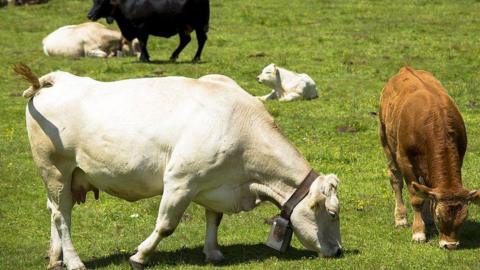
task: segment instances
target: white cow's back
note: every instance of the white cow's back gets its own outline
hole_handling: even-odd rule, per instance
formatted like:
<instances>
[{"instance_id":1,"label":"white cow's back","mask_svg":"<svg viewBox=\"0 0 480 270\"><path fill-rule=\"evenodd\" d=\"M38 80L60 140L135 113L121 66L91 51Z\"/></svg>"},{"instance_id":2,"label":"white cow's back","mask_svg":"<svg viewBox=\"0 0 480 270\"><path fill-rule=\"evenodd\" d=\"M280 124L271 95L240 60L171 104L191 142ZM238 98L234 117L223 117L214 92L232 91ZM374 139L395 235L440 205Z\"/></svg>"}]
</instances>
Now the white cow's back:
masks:
<instances>
[{"instance_id":1,"label":"white cow's back","mask_svg":"<svg viewBox=\"0 0 480 270\"><path fill-rule=\"evenodd\" d=\"M174 165L185 162L192 166L191 171L205 172L222 160L218 153L229 155L229 151L234 151L244 136L242 127L251 127L239 125L234 119L238 115L247 119L255 119L247 114L258 114L258 117L270 117L263 109L263 105L233 82L224 81L198 80L180 77L154 78L128 80L109 83L98 82L90 79L77 77L67 73L59 72L53 87L42 89L34 98L27 112L29 131L35 130L35 122L39 123L41 129L55 127L61 146L51 150L57 152L63 147L65 156L73 154L76 165L86 173L89 182L98 188L116 196L129 200L134 200L161 194L163 187L163 177L170 159L177 158L180 162L170 162ZM31 110L36 110L41 117L35 117ZM47 119L50 124L42 123L43 119ZM39 139L37 134L33 140Z\"/></svg>"}]
</instances>

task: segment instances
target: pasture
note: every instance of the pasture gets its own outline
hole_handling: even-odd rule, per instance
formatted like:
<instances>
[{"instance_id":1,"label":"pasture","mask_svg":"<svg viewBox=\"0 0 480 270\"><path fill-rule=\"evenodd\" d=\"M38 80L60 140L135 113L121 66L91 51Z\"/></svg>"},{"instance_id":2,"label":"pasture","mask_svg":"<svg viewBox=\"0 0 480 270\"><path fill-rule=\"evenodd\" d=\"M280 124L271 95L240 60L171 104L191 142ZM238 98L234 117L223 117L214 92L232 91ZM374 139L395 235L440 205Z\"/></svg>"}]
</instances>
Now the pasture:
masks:
<instances>
[{"instance_id":1,"label":"pasture","mask_svg":"<svg viewBox=\"0 0 480 270\"><path fill-rule=\"evenodd\" d=\"M46 269L50 231L50 217L46 207L45 189L32 160L25 127L25 99L18 95L29 86L12 72L12 65L23 62L40 76L56 69L105 81L130 78L178 75L196 78L209 73L220 73L230 76L252 95L266 95L270 90L254 81L262 68L271 62L288 69L309 74L317 83L319 99L288 103L268 101L266 106L286 136L299 149L318 172L336 173L341 180L339 191L341 228L344 256L338 259L322 259L307 251L294 236L289 253L281 254L263 245L271 228L264 221L279 212L272 204L266 203L250 212L224 216L219 231L219 243L227 261L220 267L229 269L480 269L480 209L472 204L469 209L469 218L461 230L462 248L450 252L438 248L438 236L432 231L426 244L412 244L410 228L395 229L393 216L394 198L386 173L386 164L379 141L377 115L379 94L385 82L405 64L432 72L443 84L458 105L465 121L469 142L463 168L463 184L469 189L480 188L480 77L479 45L480 23L480 2L471 0L448 1L406 0L391 1L247 0L211 0L210 31L200 64L190 64L197 45L194 39L181 54L177 63L169 63L168 58L179 42L177 36L170 39L151 37L148 43L152 64L139 63L135 58L83 59L48 58L41 50L41 39L60 26L85 22L92 1L82 0L52 0L46 5L0 8L0 269ZM99 202L89 195L86 204L74 207L72 219L73 242L80 257L88 268L111 269L129 269L128 258L153 229L158 211L159 197L129 203L101 192ZM174 234L160 243L150 263L151 269L187 269L213 266L205 264L202 251L205 226L203 207L191 204ZM412 212L409 206L408 220L412 221Z\"/></svg>"}]
</instances>

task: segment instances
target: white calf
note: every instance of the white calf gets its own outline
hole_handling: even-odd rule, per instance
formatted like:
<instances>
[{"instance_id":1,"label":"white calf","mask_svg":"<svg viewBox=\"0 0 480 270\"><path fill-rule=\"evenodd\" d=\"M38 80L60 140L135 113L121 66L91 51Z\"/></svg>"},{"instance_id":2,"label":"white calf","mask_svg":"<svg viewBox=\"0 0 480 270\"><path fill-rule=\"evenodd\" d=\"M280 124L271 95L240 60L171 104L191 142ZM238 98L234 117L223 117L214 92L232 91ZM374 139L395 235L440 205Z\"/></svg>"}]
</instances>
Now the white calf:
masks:
<instances>
[{"instance_id":1,"label":"white calf","mask_svg":"<svg viewBox=\"0 0 480 270\"><path fill-rule=\"evenodd\" d=\"M305 74L300 74L278 67L274 64L270 64L263 69L261 74L257 77L257 81L274 89L267 95L258 98L262 100L278 99L281 101L291 101L299 99L312 99L317 97L317 92L316 85L312 78Z\"/></svg>"},{"instance_id":2,"label":"white calf","mask_svg":"<svg viewBox=\"0 0 480 270\"><path fill-rule=\"evenodd\" d=\"M160 241L174 232L188 204L194 202L206 208L207 232L204 251L207 261L218 261L224 259L217 242L217 230L223 213L236 213L253 209L261 202L268 200L281 207L312 169L307 161L280 132L261 102L250 95L231 79L222 75L209 75L196 79L177 77L134 79L112 82L102 82L60 71L49 73L39 79L24 66L16 71L24 75L33 85L23 93L29 100L26 110L27 129L33 156L45 183L48 195L48 205L52 213L50 260L49 267L61 266L62 258L68 269L84 269L83 264L75 251L70 237L71 212L74 202L84 202L87 192L100 190L129 201L162 195L156 226L150 236L138 246L137 253L130 258L131 265L140 270ZM338 180L334 175L319 175L313 182L306 197L295 207L290 218L293 230L305 247L327 256L338 255L341 249L338 214L339 204L336 192Z\"/></svg>"}]
</instances>

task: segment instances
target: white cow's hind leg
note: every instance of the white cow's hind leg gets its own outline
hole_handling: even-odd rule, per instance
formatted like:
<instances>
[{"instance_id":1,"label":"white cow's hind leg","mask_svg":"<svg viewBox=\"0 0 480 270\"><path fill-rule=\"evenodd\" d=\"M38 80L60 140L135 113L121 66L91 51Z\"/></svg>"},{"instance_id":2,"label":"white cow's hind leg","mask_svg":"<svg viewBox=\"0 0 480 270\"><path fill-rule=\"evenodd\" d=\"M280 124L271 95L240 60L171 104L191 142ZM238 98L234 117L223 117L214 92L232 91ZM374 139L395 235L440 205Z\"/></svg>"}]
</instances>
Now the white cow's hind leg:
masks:
<instances>
[{"instance_id":1,"label":"white cow's hind leg","mask_svg":"<svg viewBox=\"0 0 480 270\"><path fill-rule=\"evenodd\" d=\"M51 217L57 231L61 243L63 258L63 260L68 270L73 270L86 269L75 250L72 243L70 231L71 225L71 211L73 206L73 202L71 190L71 179L67 179L67 177L71 177L71 173L58 171L53 165L49 170L44 172L43 176L47 184L49 202L49 206L51 210ZM58 254L57 246L53 246L53 251ZM53 241L57 241L55 233L53 231Z\"/></svg>"},{"instance_id":2,"label":"white cow's hind leg","mask_svg":"<svg viewBox=\"0 0 480 270\"><path fill-rule=\"evenodd\" d=\"M155 228L148 238L141 243L137 248L138 252L134 255L130 257L130 264L135 269L143 269L144 264L146 264L149 257L154 251L159 242L164 238L172 234L179 223L182 216L191 201L191 192L186 188L180 185L175 185L178 183L184 182L184 179L179 180L175 179L169 179L164 182L174 183L174 185L169 185L165 184L163 195L160 203L159 212Z\"/></svg>"},{"instance_id":3,"label":"white cow's hind leg","mask_svg":"<svg viewBox=\"0 0 480 270\"><path fill-rule=\"evenodd\" d=\"M220 250L219 251L217 237L218 227L221 221L223 214L214 212L207 209L205 210L206 220L206 234L204 247L203 251L206 257L206 262L211 262L215 264L220 263L225 258Z\"/></svg>"},{"instance_id":4,"label":"white cow's hind leg","mask_svg":"<svg viewBox=\"0 0 480 270\"><path fill-rule=\"evenodd\" d=\"M50 247L48 255L49 256L49 260L48 269L51 270L61 270L63 269L62 262L62 249L61 240L56 227L54 219L52 214L51 215L51 232ZM49 199L47 199L47 207L51 213L52 213L52 208L53 206Z\"/></svg>"}]
</instances>

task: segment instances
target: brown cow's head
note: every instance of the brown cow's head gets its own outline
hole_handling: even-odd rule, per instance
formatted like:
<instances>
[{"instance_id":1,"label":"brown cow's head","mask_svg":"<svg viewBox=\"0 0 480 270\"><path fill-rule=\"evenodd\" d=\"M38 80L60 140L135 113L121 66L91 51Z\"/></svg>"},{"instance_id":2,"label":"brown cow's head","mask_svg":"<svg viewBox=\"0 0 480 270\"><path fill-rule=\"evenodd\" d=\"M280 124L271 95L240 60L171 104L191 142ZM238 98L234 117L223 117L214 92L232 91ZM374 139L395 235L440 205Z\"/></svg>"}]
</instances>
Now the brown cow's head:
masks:
<instances>
[{"instance_id":1,"label":"brown cow's head","mask_svg":"<svg viewBox=\"0 0 480 270\"><path fill-rule=\"evenodd\" d=\"M95 21L99 20L101 18L106 18L106 19L109 24L113 22L113 14L117 5L118 5L118 1L114 0L93 0L93 5L87 16L90 20Z\"/></svg>"},{"instance_id":2,"label":"brown cow's head","mask_svg":"<svg viewBox=\"0 0 480 270\"><path fill-rule=\"evenodd\" d=\"M452 191L453 190L448 190L448 192L441 191L413 182L413 186L420 196L428 197L433 200L432 215L433 213L435 223L439 232L440 240L439 242L440 246L449 249L455 249L459 246L458 233L459 229L466 218L468 214L468 204L471 202L480 203L480 191L475 190L469 191L463 188Z\"/></svg>"}]
</instances>

